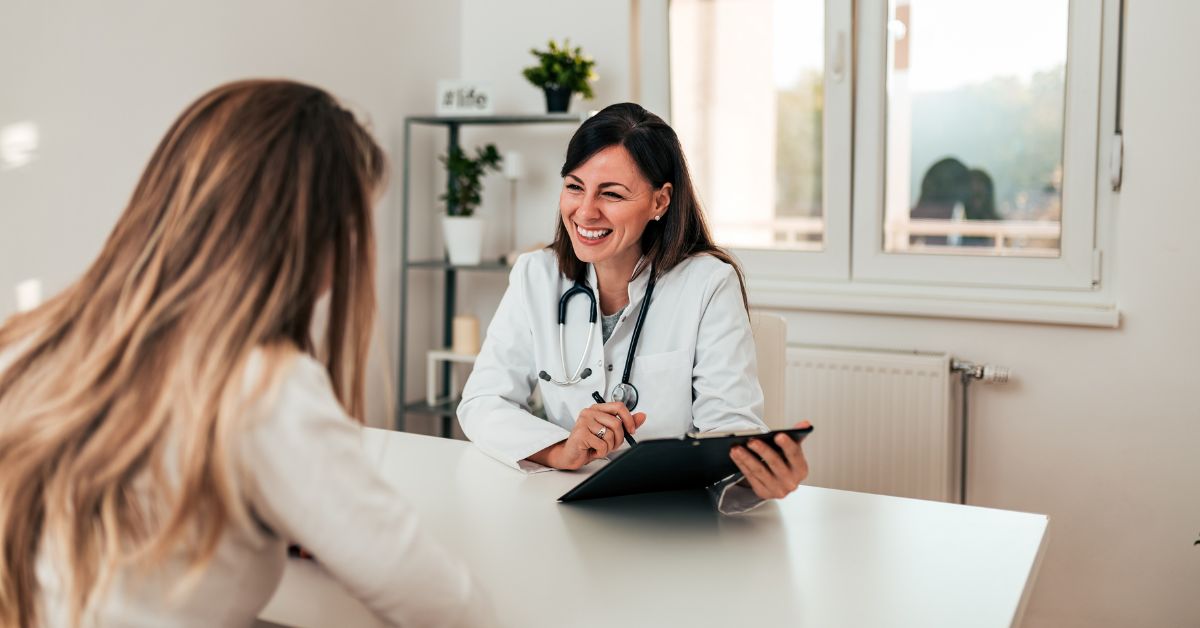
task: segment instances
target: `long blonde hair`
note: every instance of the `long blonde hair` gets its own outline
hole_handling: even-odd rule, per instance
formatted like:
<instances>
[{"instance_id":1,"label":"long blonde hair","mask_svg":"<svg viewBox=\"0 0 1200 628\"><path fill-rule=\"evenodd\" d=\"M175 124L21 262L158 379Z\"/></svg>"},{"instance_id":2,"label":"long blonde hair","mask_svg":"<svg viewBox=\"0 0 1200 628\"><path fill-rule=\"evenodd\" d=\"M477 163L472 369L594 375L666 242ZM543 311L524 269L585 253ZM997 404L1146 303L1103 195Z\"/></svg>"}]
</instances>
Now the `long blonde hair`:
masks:
<instances>
[{"instance_id":1,"label":"long blonde hair","mask_svg":"<svg viewBox=\"0 0 1200 628\"><path fill-rule=\"evenodd\" d=\"M0 352L16 356L0 378L0 626L37 625L38 589L34 562L44 539L51 541L65 571L72 620L74 624L120 566L156 563L183 546L194 572L211 559L225 526L252 520L238 497L237 475L230 458L244 413L246 364L253 351L266 348L267 374L300 351L322 356L340 401L350 415L362 421L365 363L375 308L372 203L385 169L383 153L355 118L323 90L290 81L253 79L219 86L188 107L161 140L99 257L77 282L36 310L13 317L0 327ZM316 347L309 333L314 306L326 285L331 288L327 331Z\"/></svg>"}]
</instances>

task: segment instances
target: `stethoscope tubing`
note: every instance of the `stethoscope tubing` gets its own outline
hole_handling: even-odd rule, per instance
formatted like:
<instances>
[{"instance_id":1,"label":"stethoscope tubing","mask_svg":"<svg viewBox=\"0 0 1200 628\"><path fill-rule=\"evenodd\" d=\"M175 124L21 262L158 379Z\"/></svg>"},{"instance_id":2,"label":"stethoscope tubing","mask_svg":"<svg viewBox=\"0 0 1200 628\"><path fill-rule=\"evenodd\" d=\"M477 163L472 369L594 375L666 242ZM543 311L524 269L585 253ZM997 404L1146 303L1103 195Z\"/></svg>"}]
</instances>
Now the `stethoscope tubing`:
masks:
<instances>
[{"instance_id":1,"label":"stethoscope tubing","mask_svg":"<svg viewBox=\"0 0 1200 628\"><path fill-rule=\"evenodd\" d=\"M584 365L589 354L594 335L597 313L596 297L590 289L577 282L560 299L558 313L560 359L563 375L567 375L565 347L566 314L570 299L579 294L583 294L589 298L589 326L587 342L580 360L571 376L565 380L554 379L545 370L538 374L540 378L561 387L574 385L590 375L590 369L584 369ZM656 277L651 274L637 317L627 353L621 381L614 389L613 397L626 402L631 410L637 403L638 391L631 383L631 368L646 316L656 282Z\"/></svg>"},{"instance_id":2,"label":"stethoscope tubing","mask_svg":"<svg viewBox=\"0 0 1200 628\"><path fill-rule=\"evenodd\" d=\"M584 364L590 352L590 347L593 341L595 324L594 320L589 323L588 337L580 360L573 374L569 379L562 381L552 378L549 381L559 386L568 386L581 382ZM559 334L560 359L563 373L567 374L565 350L565 330L566 326L564 321L558 322Z\"/></svg>"},{"instance_id":3,"label":"stethoscope tubing","mask_svg":"<svg viewBox=\"0 0 1200 628\"><path fill-rule=\"evenodd\" d=\"M621 384L630 385L631 369L636 349L643 327L644 322L656 282L656 277L651 274L636 321L627 355L622 377Z\"/></svg>"}]
</instances>

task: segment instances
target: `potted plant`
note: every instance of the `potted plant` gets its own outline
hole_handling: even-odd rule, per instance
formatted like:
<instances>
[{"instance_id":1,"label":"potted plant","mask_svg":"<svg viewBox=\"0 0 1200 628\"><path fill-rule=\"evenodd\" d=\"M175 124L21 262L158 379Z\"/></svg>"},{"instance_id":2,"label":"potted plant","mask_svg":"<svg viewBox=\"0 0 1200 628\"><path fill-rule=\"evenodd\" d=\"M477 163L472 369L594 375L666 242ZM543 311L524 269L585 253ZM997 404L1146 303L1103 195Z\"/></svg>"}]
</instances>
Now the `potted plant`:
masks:
<instances>
[{"instance_id":1,"label":"potted plant","mask_svg":"<svg viewBox=\"0 0 1200 628\"><path fill-rule=\"evenodd\" d=\"M542 88L545 94L547 111L551 113L567 111L573 93L578 92L586 99L591 99L594 95L590 83L597 78L594 71L595 61L589 56L583 55L580 47L570 48L568 40L564 40L561 46L554 40L549 40L547 50L530 49L531 54L538 58L538 64L523 69L523 74L534 86Z\"/></svg>"},{"instance_id":2,"label":"potted plant","mask_svg":"<svg viewBox=\"0 0 1200 628\"><path fill-rule=\"evenodd\" d=\"M481 200L482 178L487 170L500 170L501 156L494 144L477 149L473 158L455 145L448 154L438 157L447 169L447 189L438 199L446 202L446 215L443 219L443 233L450 262L455 265L478 265L481 260L483 233L483 220L473 215Z\"/></svg>"}]
</instances>

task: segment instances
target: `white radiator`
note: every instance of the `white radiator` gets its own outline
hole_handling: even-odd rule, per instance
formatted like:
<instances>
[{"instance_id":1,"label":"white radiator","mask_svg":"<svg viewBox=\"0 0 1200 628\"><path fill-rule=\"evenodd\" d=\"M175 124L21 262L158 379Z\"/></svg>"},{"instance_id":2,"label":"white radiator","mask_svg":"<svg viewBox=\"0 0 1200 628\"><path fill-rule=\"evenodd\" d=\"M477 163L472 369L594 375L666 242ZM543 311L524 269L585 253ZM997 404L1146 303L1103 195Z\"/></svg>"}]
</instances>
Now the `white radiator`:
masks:
<instances>
[{"instance_id":1,"label":"white radiator","mask_svg":"<svg viewBox=\"0 0 1200 628\"><path fill-rule=\"evenodd\" d=\"M885 352L792 346L787 349L785 412L791 421L809 419L816 429L804 446L811 470L807 485L950 502L958 500L959 472L959 429L952 407L950 357L944 354Z\"/></svg>"}]
</instances>

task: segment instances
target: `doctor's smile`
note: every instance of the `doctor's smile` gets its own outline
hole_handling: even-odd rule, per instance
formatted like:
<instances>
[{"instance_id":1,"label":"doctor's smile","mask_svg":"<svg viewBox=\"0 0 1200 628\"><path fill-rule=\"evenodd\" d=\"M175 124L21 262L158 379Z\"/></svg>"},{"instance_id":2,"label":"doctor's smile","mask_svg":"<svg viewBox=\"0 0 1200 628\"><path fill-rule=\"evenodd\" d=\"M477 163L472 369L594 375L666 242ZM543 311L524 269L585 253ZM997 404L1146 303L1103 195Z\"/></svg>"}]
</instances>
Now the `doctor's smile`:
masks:
<instances>
[{"instance_id":1,"label":"doctor's smile","mask_svg":"<svg viewBox=\"0 0 1200 628\"><path fill-rule=\"evenodd\" d=\"M578 233L585 244L596 244L608 235L612 233L612 229L586 229L576 224L576 232Z\"/></svg>"},{"instance_id":2,"label":"doctor's smile","mask_svg":"<svg viewBox=\"0 0 1200 628\"><path fill-rule=\"evenodd\" d=\"M640 254L640 248L632 245L641 237L648 221L660 219L670 201L671 183L656 189L639 173L637 164L624 146L614 145L603 148L585 162L565 175L560 200L563 224L571 231L571 242L582 250L575 251L580 260L589 263L605 263L615 256ZM629 263L631 259L623 259L621 263Z\"/></svg>"}]
</instances>

